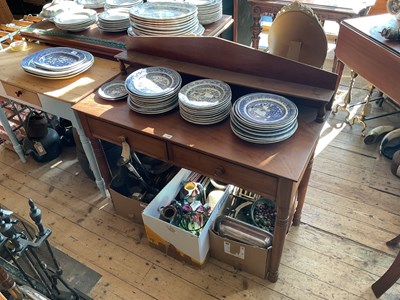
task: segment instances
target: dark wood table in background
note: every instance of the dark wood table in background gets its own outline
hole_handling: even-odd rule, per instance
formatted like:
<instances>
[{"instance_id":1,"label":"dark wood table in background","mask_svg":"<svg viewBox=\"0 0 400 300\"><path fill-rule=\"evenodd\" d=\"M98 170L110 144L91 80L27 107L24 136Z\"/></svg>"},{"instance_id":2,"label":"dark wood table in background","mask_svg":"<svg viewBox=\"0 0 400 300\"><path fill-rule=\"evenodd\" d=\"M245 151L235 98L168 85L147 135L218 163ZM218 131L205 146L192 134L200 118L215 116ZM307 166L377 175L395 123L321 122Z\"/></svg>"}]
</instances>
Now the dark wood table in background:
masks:
<instances>
[{"instance_id":1,"label":"dark wood table in background","mask_svg":"<svg viewBox=\"0 0 400 300\"><path fill-rule=\"evenodd\" d=\"M31 40L35 40L55 46L74 47L91 52L92 53L111 57L126 49L125 44L131 37L128 36L126 31L117 33L109 33L101 31L95 23L88 29L84 31L75 33L64 31L59 29L51 22L45 20L34 24L28 28L21 30L21 35L26 38ZM222 15L221 19L211 24L205 26L205 31L202 36L219 36L234 23L233 18L229 15Z\"/></svg>"},{"instance_id":2,"label":"dark wood table in background","mask_svg":"<svg viewBox=\"0 0 400 300\"><path fill-rule=\"evenodd\" d=\"M345 65L364 78L393 100L400 103L400 90L399 86L400 70L400 42L387 40L379 34L383 28L390 25L399 28L400 23L394 15L385 14L383 15L369 16L346 20L341 23L335 51L338 61L336 67L336 73L341 75Z\"/></svg>"}]
</instances>

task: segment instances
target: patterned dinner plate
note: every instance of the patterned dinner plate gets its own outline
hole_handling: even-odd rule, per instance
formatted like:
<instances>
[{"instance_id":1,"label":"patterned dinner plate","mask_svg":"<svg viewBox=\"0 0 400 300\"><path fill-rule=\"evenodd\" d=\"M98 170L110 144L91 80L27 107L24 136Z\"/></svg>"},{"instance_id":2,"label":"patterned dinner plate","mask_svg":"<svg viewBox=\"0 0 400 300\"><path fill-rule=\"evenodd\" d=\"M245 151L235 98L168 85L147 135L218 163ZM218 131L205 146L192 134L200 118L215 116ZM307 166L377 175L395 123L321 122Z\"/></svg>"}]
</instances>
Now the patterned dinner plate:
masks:
<instances>
[{"instance_id":1,"label":"patterned dinner plate","mask_svg":"<svg viewBox=\"0 0 400 300\"><path fill-rule=\"evenodd\" d=\"M187 17L193 14L197 13L197 7L194 5L186 3L170 2L154 2L152 3L148 2L146 3L142 3L132 7L129 12L132 17L140 19L155 20L168 20L179 19Z\"/></svg>"},{"instance_id":2,"label":"patterned dinner plate","mask_svg":"<svg viewBox=\"0 0 400 300\"><path fill-rule=\"evenodd\" d=\"M298 127L298 125L297 121L295 122L294 122L293 126L290 131L278 136L271 136L259 137L251 135L237 127L236 127L234 123L230 122L232 132L238 137L246 141L251 143L262 144L270 144L280 142L290 138L292 136L293 136L296 131Z\"/></svg>"},{"instance_id":3,"label":"patterned dinner plate","mask_svg":"<svg viewBox=\"0 0 400 300\"><path fill-rule=\"evenodd\" d=\"M234 104L234 110L236 115L245 122L251 124L258 126L274 126L283 125L291 122L298 116L298 110L296 105L288 99L279 95L267 93L254 93L240 97Z\"/></svg>"},{"instance_id":4,"label":"patterned dinner plate","mask_svg":"<svg viewBox=\"0 0 400 300\"><path fill-rule=\"evenodd\" d=\"M94 59L93 55L89 52L76 49L74 49L79 57L82 53L84 58L80 57L82 63L70 66L69 68L63 68L60 70L54 68L57 63L55 62L50 65L48 61L46 67L53 68L53 70L46 69L37 67L34 61L39 62L41 57L45 56L47 53L51 53L52 49L56 50L64 47L57 47L55 48L47 48L31 54L26 57L22 60L20 64L23 69L28 72L36 74L41 76L52 77L62 77L71 75L76 74L84 70L93 65Z\"/></svg>"},{"instance_id":5,"label":"patterned dinner plate","mask_svg":"<svg viewBox=\"0 0 400 300\"><path fill-rule=\"evenodd\" d=\"M231 102L232 93L229 85L224 82L219 80L205 79L201 79L189 83L182 87L179 93L179 102L184 105L191 108L198 109L204 109L221 106L227 102Z\"/></svg>"},{"instance_id":6,"label":"patterned dinner plate","mask_svg":"<svg viewBox=\"0 0 400 300\"><path fill-rule=\"evenodd\" d=\"M81 64L86 61L89 56L83 51L76 49L65 47L56 47L54 48L50 48L44 49L38 52L32 56L32 61L35 65L35 66L43 69L55 71L59 71L63 70L70 69Z\"/></svg>"},{"instance_id":7,"label":"patterned dinner plate","mask_svg":"<svg viewBox=\"0 0 400 300\"><path fill-rule=\"evenodd\" d=\"M45 79L49 79L56 80L72 78L84 72L90 68L93 64L93 61L85 63L80 68L68 73L62 74L64 75L51 74L51 72L49 72L45 74L36 72L31 69L24 69L25 72L33 76Z\"/></svg>"},{"instance_id":8,"label":"patterned dinner plate","mask_svg":"<svg viewBox=\"0 0 400 300\"><path fill-rule=\"evenodd\" d=\"M149 67L147 68L143 68L136 71L131 74L126 78L125 83L126 88L129 92L139 96L146 97L155 97L168 94L173 93L180 87L182 81L181 77L178 72L168 68L162 67Z\"/></svg>"},{"instance_id":9,"label":"patterned dinner plate","mask_svg":"<svg viewBox=\"0 0 400 300\"><path fill-rule=\"evenodd\" d=\"M122 80L118 80L114 81L108 82L104 84L98 89L98 93L101 98L105 100L119 100L124 99L127 97L128 93L125 87L125 82Z\"/></svg>"}]
</instances>

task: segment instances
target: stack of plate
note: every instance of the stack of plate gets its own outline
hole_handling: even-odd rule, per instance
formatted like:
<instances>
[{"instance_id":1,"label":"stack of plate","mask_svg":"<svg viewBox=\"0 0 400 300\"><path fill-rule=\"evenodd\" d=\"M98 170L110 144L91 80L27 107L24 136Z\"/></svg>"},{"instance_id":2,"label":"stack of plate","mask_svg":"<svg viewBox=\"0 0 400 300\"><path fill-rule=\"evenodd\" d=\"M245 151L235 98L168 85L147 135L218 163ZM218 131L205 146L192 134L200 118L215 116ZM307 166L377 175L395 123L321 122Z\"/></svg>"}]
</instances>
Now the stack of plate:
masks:
<instances>
[{"instance_id":1,"label":"stack of plate","mask_svg":"<svg viewBox=\"0 0 400 300\"><path fill-rule=\"evenodd\" d=\"M53 20L56 15L66 11L83 9L83 6L76 3L77 2L71 1L65 1L59 2L53 1L50 3L48 3L43 6L42 10L38 15L38 16L46 19L49 21L53 22Z\"/></svg>"},{"instance_id":2,"label":"stack of plate","mask_svg":"<svg viewBox=\"0 0 400 300\"><path fill-rule=\"evenodd\" d=\"M197 6L198 10L198 19L201 24L205 25L210 24L219 20L222 16L223 7L222 0L147 0L147 2L183 2Z\"/></svg>"},{"instance_id":3,"label":"stack of plate","mask_svg":"<svg viewBox=\"0 0 400 300\"><path fill-rule=\"evenodd\" d=\"M105 11L98 15L98 28L104 31L109 32L115 32L126 31L129 26L130 26L129 15L129 11L126 9L113 8Z\"/></svg>"},{"instance_id":4,"label":"stack of plate","mask_svg":"<svg viewBox=\"0 0 400 300\"><path fill-rule=\"evenodd\" d=\"M222 0L190 0L187 2L196 5L198 9L198 17L200 24L206 25L218 21L222 16L223 5L222 4Z\"/></svg>"},{"instance_id":5,"label":"stack of plate","mask_svg":"<svg viewBox=\"0 0 400 300\"><path fill-rule=\"evenodd\" d=\"M73 77L89 69L94 64L94 57L89 52L77 49L65 47L56 47L44 49L29 55L21 61L21 67L28 73L38 77L50 79L64 79Z\"/></svg>"},{"instance_id":6,"label":"stack of plate","mask_svg":"<svg viewBox=\"0 0 400 300\"><path fill-rule=\"evenodd\" d=\"M77 3L84 6L84 8L95 9L103 8L105 3L105 0L76 0Z\"/></svg>"},{"instance_id":7,"label":"stack of plate","mask_svg":"<svg viewBox=\"0 0 400 300\"><path fill-rule=\"evenodd\" d=\"M102 99L110 101L114 101L119 100L126 99L128 95L128 93L125 87L125 81L121 80L116 80L105 83L98 90L98 94Z\"/></svg>"},{"instance_id":8,"label":"stack of plate","mask_svg":"<svg viewBox=\"0 0 400 300\"><path fill-rule=\"evenodd\" d=\"M128 31L129 36L150 36L169 35L176 36L188 34L202 34L204 31L204 27L199 22L197 15L197 7L194 5L186 3L172 2L146 2L134 6L129 10L130 16L131 26Z\"/></svg>"},{"instance_id":9,"label":"stack of plate","mask_svg":"<svg viewBox=\"0 0 400 300\"><path fill-rule=\"evenodd\" d=\"M54 17L54 23L59 29L76 32L85 30L86 29L96 22L96 11L91 9L83 9L81 10L67 11L59 14Z\"/></svg>"},{"instance_id":10,"label":"stack of plate","mask_svg":"<svg viewBox=\"0 0 400 300\"><path fill-rule=\"evenodd\" d=\"M241 97L234 103L231 112L231 129L239 138L253 143L266 144L279 142L289 138L294 134L298 126L297 120L298 110L295 104L286 98L278 95L266 93L253 93Z\"/></svg>"},{"instance_id":11,"label":"stack of plate","mask_svg":"<svg viewBox=\"0 0 400 300\"><path fill-rule=\"evenodd\" d=\"M231 103L232 93L229 85L222 81L209 79L203 79L194 81L184 86L179 93L179 100L180 114L182 118L192 123L202 125L208 125L217 123L225 119L229 115L231 108Z\"/></svg>"},{"instance_id":12,"label":"stack of plate","mask_svg":"<svg viewBox=\"0 0 400 300\"><path fill-rule=\"evenodd\" d=\"M125 81L125 86L129 94L128 99L128 105L133 111L144 114L160 114L171 110L178 106L178 94L182 81L181 76L175 71L171 69L163 67L148 67L136 71L129 75Z\"/></svg>"},{"instance_id":13,"label":"stack of plate","mask_svg":"<svg viewBox=\"0 0 400 300\"><path fill-rule=\"evenodd\" d=\"M143 3L143 0L106 0L104 7L106 10L109 9L115 8L126 9L129 13L129 9L133 6L138 4Z\"/></svg>"}]
</instances>

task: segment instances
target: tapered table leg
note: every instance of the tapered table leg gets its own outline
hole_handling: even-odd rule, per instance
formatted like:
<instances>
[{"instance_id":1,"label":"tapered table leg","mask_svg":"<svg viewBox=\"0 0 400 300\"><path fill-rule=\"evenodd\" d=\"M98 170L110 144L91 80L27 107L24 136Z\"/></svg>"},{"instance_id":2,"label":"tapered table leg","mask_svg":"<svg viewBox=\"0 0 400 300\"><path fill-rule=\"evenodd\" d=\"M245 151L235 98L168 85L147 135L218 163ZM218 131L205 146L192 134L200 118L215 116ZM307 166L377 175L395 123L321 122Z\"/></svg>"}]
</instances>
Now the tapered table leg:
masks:
<instances>
[{"instance_id":1,"label":"tapered table leg","mask_svg":"<svg viewBox=\"0 0 400 300\"><path fill-rule=\"evenodd\" d=\"M292 224L294 225L292 226L298 226L300 225L302 209L305 201L305 198L309 181L312 169L313 162L313 158L312 158L309 163L301 181L299 185L298 191L297 204Z\"/></svg>"}]
</instances>

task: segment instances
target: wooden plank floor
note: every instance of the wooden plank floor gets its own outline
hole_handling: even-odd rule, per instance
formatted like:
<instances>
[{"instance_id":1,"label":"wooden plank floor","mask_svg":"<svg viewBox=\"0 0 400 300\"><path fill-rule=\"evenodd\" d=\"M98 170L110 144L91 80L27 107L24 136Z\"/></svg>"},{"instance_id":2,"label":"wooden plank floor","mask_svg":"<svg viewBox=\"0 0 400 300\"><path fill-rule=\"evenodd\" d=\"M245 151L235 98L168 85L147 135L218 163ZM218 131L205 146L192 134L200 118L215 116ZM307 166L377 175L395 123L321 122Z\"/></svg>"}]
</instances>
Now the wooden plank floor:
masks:
<instances>
[{"instance_id":1,"label":"wooden plank floor","mask_svg":"<svg viewBox=\"0 0 400 300\"><path fill-rule=\"evenodd\" d=\"M20 214L27 217L28 208L27 199L32 198L42 210L45 224L53 229L50 243L103 276L90 294L94 299L161 299L329 299L375 299L370 287L389 267L398 251L386 247L385 242L400 233L400 180L390 173L390 161L379 155L377 145L365 145L360 134L360 126L356 125L352 128L343 122L344 113L340 112L335 116L330 116L322 133L318 147L300 226L292 228L287 236L278 281L274 284L238 270L210 258L204 269L198 270L166 256L148 245L143 228L115 215L109 199L102 198L94 183L84 175L72 149L68 149L56 160L46 164L37 163L30 158L26 164L21 163L15 153L0 145L0 203ZM400 127L400 119L398 115L387 118L377 119L368 123L369 129L382 124L393 124ZM400 281L388 291L381 299L400 299ZM366 83L359 79L355 93L358 99L366 96ZM374 105L373 113L392 110L391 105L385 104L382 109ZM345 95L342 91L338 96L337 103Z\"/></svg>"}]
</instances>

